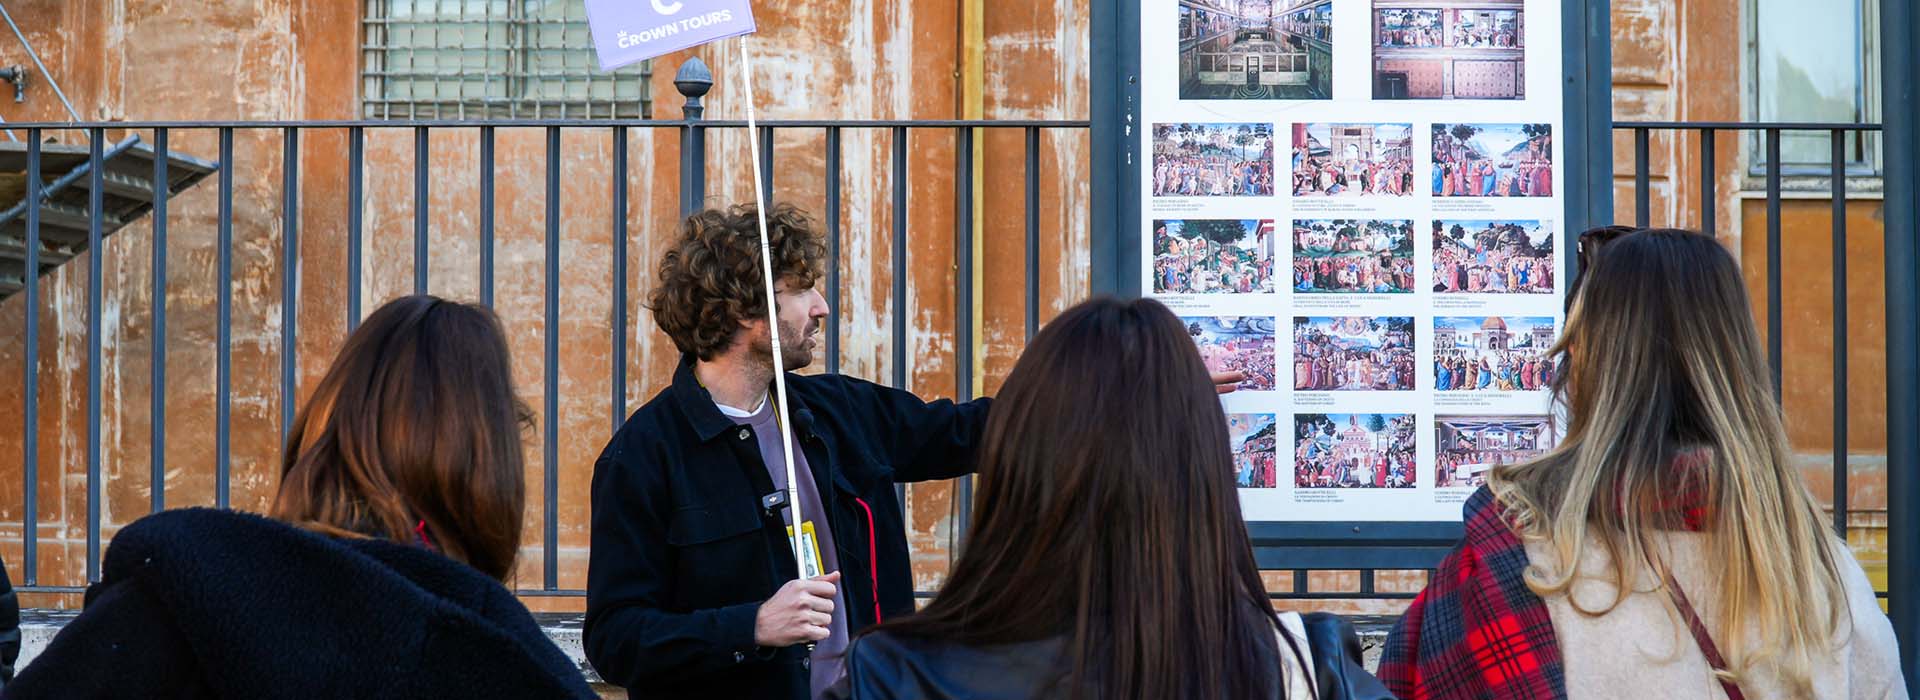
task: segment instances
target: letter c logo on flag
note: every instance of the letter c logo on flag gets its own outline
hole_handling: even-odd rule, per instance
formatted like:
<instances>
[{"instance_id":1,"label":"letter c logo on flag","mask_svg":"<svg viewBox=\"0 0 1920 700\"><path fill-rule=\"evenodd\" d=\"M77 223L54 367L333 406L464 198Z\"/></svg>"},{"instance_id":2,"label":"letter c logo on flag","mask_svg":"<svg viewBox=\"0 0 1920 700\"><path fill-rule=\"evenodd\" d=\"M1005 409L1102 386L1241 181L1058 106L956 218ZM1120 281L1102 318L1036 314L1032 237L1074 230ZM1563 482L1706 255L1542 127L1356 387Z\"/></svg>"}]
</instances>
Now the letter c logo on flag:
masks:
<instances>
[{"instance_id":1,"label":"letter c logo on flag","mask_svg":"<svg viewBox=\"0 0 1920 700\"><path fill-rule=\"evenodd\" d=\"M663 0L650 0L653 10L663 16L671 16L683 9L683 4L677 1L667 2L663 2Z\"/></svg>"}]
</instances>

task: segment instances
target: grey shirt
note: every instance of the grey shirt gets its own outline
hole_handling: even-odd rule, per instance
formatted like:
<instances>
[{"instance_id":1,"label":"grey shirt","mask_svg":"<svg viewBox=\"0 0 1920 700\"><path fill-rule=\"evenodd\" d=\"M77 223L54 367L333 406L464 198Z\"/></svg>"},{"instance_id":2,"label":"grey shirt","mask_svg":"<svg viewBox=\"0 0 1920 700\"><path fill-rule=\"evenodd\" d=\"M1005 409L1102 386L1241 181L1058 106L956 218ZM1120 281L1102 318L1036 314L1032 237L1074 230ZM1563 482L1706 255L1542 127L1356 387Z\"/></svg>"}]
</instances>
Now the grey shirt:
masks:
<instances>
[{"instance_id":1,"label":"grey shirt","mask_svg":"<svg viewBox=\"0 0 1920 700\"><path fill-rule=\"evenodd\" d=\"M839 569L833 536L818 488L804 453L796 444L792 450L797 481L795 497L804 521L813 523L823 572L830 573ZM840 588L836 588L828 638L816 644L810 660L810 685L812 698L822 698L827 687L838 678L849 638L845 610L845 597ZM722 413L739 425L751 427L755 434L762 460L776 489L786 489L785 457L780 447L781 432L773 410L774 401L764 400L757 411L750 413L728 406L716 404ZM783 518L789 526L793 526L792 509L782 509Z\"/></svg>"}]
</instances>

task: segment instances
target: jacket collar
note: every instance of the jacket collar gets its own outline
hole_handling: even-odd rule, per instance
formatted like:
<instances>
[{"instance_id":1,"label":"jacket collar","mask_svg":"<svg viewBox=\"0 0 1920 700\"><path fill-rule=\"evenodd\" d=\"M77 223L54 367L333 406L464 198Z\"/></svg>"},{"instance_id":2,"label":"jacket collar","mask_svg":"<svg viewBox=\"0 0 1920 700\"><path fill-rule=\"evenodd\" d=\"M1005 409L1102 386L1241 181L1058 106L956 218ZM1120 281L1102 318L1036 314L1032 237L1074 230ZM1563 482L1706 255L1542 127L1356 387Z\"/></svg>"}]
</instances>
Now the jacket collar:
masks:
<instances>
[{"instance_id":1,"label":"jacket collar","mask_svg":"<svg viewBox=\"0 0 1920 700\"><path fill-rule=\"evenodd\" d=\"M737 426L734 422L719 410L711 394L699 381L694 371L696 359L691 355L683 355L675 372L671 389L674 398L701 442L711 441ZM804 414L810 419L811 415L802 399L790 390L788 394L788 414ZM790 389L800 375L789 372L786 378Z\"/></svg>"}]
</instances>

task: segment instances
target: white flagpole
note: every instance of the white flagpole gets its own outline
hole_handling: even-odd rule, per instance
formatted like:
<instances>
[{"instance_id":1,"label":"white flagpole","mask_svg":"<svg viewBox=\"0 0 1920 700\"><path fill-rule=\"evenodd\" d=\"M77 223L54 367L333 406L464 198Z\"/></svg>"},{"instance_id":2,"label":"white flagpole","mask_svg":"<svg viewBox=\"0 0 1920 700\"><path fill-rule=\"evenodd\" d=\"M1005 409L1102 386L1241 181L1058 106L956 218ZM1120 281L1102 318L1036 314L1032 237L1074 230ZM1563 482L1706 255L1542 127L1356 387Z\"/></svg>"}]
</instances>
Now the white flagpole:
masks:
<instances>
[{"instance_id":1,"label":"white flagpole","mask_svg":"<svg viewBox=\"0 0 1920 700\"><path fill-rule=\"evenodd\" d=\"M738 44L742 61L747 129L751 158L767 311L768 331L770 336L776 402L774 408L780 433L785 466L787 501L791 516L791 541L796 563L796 573L804 578L806 557L802 529L803 520L797 495L791 419L787 414L788 402L780 332L775 302L775 281L771 264L770 241L767 230L767 202L763 191L759 139L756 126L755 97L751 76L753 71L746 35L741 35Z\"/></svg>"}]
</instances>

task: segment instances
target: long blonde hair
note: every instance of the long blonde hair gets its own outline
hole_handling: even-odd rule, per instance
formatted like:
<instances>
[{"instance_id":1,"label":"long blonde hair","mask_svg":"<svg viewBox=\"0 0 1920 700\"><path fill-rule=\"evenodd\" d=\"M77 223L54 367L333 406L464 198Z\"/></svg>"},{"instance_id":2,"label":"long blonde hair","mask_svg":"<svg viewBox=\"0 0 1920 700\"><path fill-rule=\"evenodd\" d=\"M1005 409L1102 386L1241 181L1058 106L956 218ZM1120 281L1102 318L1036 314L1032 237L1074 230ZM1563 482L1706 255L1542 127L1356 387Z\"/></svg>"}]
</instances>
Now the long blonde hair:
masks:
<instances>
[{"instance_id":1,"label":"long blonde hair","mask_svg":"<svg viewBox=\"0 0 1920 700\"><path fill-rule=\"evenodd\" d=\"M1555 399L1567 409L1569 423L1563 444L1537 460L1494 470L1488 484L1523 538L1546 543L1557 562L1530 564L1526 583L1541 596L1567 593L1579 571L1579 555L1591 540L1607 552L1617 592L1611 605L1582 614L1602 616L1618 606L1645 572L1660 580L1668 570L1653 548L1654 534L1684 526L1673 507L1676 493L1696 505L1708 555L1720 568L1718 619L1706 621L1729 665L1718 674L1737 679L1765 666L1799 696L1809 695L1816 654L1830 646L1849 610L1825 519L1796 470L1737 263L1713 237L1680 230L1649 230L1618 237L1597 255L1569 312L1565 332L1553 351L1562 368L1554 386ZM1757 627L1759 644L1749 644L1746 625Z\"/></svg>"}]
</instances>

